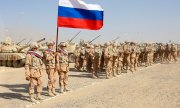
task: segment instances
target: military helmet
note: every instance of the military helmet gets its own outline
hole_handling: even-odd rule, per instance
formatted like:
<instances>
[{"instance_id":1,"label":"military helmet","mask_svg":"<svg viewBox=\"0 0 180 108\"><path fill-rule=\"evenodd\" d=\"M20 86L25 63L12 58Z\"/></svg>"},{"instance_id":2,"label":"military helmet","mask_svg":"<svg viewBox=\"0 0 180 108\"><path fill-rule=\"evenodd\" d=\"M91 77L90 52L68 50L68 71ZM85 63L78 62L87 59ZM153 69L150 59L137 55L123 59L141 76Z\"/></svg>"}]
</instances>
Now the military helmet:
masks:
<instances>
[{"instance_id":1,"label":"military helmet","mask_svg":"<svg viewBox=\"0 0 180 108\"><path fill-rule=\"evenodd\" d=\"M87 43L86 42L86 47L89 48L91 47L91 45Z\"/></svg>"},{"instance_id":2,"label":"military helmet","mask_svg":"<svg viewBox=\"0 0 180 108\"><path fill-rule=\"evenodd\" d=\"M60 47L66 47L67 46L65 42L61 42L60 45Z\"/></svg>"},{"instance_id":3,"label":"military helmet","mask_svg":"<svg viewBox=\"0 0 180 108\"><path fill-rule=\"evenodd\" d=\"M110 44L111 43L107 42L103 45L105 46L109 46Z\"/></svg>"},{"instance_id":4,"label":"military helmet","mask_svg":"<svg viewBox=\"0 0 180 108\"><path fill-rule=\"evenodd\" d=\"M6 37L5 42L4 40L4 44L6 44L11 45L12 43L12 41L10 37Z\"/></svg>"},{"instance_id":5,"label":"military helmet","mask_svg":"<svg viewBox=\"0 0 180 108\"><path fill-rule=\"evenodd\" d=\"M55 44L54 41L51 41L47 42L48 47L50 45L54 45Z\"/></svg>"},{"instance_id":6,"label":"military helmet","mask_svg":"<svg viewBox=\"0 0 180 108\"><path fill-rule=\"evenodd\" d=\"M30 45L30 47L31 49L36 48L38 48L38 46L37 42L32 42Z\"/></svg>"}]
</instances>

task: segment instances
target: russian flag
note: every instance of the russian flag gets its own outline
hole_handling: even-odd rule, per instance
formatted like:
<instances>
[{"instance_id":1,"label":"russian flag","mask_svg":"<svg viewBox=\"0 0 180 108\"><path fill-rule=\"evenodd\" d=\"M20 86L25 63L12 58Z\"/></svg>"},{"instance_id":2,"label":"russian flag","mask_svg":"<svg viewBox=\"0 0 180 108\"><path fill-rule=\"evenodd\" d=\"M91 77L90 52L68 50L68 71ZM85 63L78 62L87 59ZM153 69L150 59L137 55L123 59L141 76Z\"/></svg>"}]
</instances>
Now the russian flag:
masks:
<instances>
[{"instance_id":1,"label":"russian flag","mask_svg":"<svg viewBox=\"0 0 180 108\"><path fill-rule=\"evenodd\" d=\"M58 27L78 28L84 29L97 30L101 28L102 28L103 24L103 13L104 13L102 8L101 7L101 6L94 4L87 4L84 2L80 0L59 0L58 15Z\"/></svg>"}]
</instances>

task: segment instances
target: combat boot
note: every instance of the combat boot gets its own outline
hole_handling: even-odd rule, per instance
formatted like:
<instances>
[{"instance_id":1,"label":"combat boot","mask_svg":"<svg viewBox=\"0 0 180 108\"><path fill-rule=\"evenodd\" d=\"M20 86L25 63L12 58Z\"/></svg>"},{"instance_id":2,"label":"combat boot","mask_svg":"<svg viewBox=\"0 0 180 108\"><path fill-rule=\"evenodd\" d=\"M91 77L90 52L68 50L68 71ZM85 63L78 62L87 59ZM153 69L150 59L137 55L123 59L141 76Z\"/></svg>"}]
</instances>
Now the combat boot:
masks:
<instances>
[{"instance_id":1,"label":"combat boot","mask_svg":"<svg viewBox=\"0 0 180 108\"><path fill-rule=\"evenodd\" d=\"M37 93L37 98L35 99L40 100L44 100L44 99L41 95L41 93Z\"/></svg>"},{"instance_id":2,"label":"combat boot","mask_svg":"<svg viewBox=\"0 0 180 108\"><path fill-rule=\"evenodd\" d=\"M49 91L48 89L48 95L52 97L54 97L55 96L50 89Z\"/></svg>"},{"instance_id":3,"label":"combat boot","mask_svg":"<svg viewBox=\"0 0 180 108\"><path fill-rule=\"evenodd\" d=\"M55 92L55 88L53 88L52 91L53 94L56 95L58 94Z\"/></svg>"},{"instance_id":4,"label":"combat boot","mask_svg":"<svg viewBox=\"0 0 180 108\"><path fill-rule=\"evenodd\" d=\"M34 95L32 94L30 94L30 100L31 102L35 102L36 104L37 100L34 99Z\"/></svg>"},{"instance_id":5,"label":"combat boot","mask_svg":"<svg viewBox=\"0 0 180 108\"><path fill-rule=\"evenodd\" d=\"M113 69L112 74L113 77L116 77L116 72L115 71L117 70Z\"/></svg>"},{"instance_id":6,"label":"combat boot","mask_svg":"<svg viewBox=\"0 0 180 108\"><path fill-rule=\"evenodd\" d=\"M64 92L67 92L71 90L67 89L67 88L68 87L64 86Z\"/></svg>"},{"instance_id":7,"label":"combat boot","mask_svg":"<svg viewBox=\"0 0 180 108\"><path fill-rule=\"evenodd\" d=\"M58 92L63 93L64 92L62 87L60 87L60 91Z\"/></svg>"},{"instance_id":8,"label":"combat boot","mask_svg":"<svg viewBox=\"0 0 180 108\"><path fill-rule=\"evenodd\" d=\"M94 73L93 72L92 78L97 79L97 75L96 77Z\"/></svg>"}]
</instances>

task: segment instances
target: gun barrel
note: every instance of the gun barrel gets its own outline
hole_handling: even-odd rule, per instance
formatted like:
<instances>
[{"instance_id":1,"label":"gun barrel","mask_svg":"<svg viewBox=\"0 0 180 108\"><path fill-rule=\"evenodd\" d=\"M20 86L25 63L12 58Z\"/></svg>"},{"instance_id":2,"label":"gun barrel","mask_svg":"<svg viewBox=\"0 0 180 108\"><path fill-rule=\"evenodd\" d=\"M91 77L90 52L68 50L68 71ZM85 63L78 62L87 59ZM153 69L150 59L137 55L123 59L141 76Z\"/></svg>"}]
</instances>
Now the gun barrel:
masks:
<instances>
[{"instance_id":1,"label":"gun barrel","mask_svg":"<svg viewBox=\"0 0 180 108\"><path fill-rule=\"evenodd\" d=\"M18 45L27 39L24 39L20 41L15 45Z\"/></svg>"},{"instance_id":2,"label":"gun barrel","mask_svg":"<svg viewBox=\"0 0 180 108\"><path fill-rule=\"evenodd\" d=\"M89 43L91 43L95 40L101 36L102 35L98 35L98 36L91 40Z\"/></svg>"},{"instance_id":3,"label":"gun barrel","mask_svg":"<svg viewBox=\"0 0 180 108\"><path fill-rule=\"evenodd\" d=\"M81 32L80 30L74 37L70 39L69 43L73 41Z\"/></svg>"},{"instance_id":4,"label":"gun barrel","mask_svg":"<svg viewBox=\"0 0 180 108\"><path fill-rule=\"evenodd\" d=\"M22 51L24 49L28 48L30 46L28 45L27 45L23 47L18 50L18 52ZM39 43L45 40L45 38L44 38L42 39L41 39L35 42Z\"/></svg>"},{"instance_id":5,"label":"gun barrel","mask_svg":"<svg viewBox=\"0 0 180 108\"><path fill-rule=\"evenodd\" d=\"M27 45L33 40L31 39L25 44Z\"/></svg>"},{"instance_id":6,"label":"gun barrel","mask_svg":"<svg viewBox=\"0 0 180 108\"><path fill-rule=\"evenodd\" d=\"M45 38L44 38L42 39L41 39L35 42L39 43L45 40Z\"/></svg>"},{"instance_id":7,"label":"gun barrel","mask_svg":"<svg viewBox=\"0 0 180 108\"><path fill-rule=\"evenodd\" d=\"M113 40L111 41L115 41L119 39L121 37L118 37Z\"/></svg>"}]
</instances>

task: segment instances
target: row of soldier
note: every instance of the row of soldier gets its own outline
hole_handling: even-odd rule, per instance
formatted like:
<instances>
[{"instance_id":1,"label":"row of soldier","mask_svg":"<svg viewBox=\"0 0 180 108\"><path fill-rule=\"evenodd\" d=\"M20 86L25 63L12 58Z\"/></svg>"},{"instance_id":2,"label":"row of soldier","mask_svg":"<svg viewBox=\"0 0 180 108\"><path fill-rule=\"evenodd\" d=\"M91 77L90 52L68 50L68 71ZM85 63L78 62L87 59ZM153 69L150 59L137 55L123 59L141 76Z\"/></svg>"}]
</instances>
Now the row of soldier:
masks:
<instances>
[{"instance_id":1,"label":"row of soldier","mask_svg":"<svg viewBox=\"0 0 180 108\"><path fill-rule=\"evenodd\" d=\"M126 73L129 69L131 72L137 71L137 67L144 65L143 64L146 66L150 66L154 63L161 62L169 62L173 61L177 62L177 56L179 56L180 55L180 51L176 44L168 44L156 43L154 44L150 43L138 44L134 42L116 43L118 42L108 42L103 45L99 44L92 44L86 43L76 49L75 54L75 69L79 71L88 71L92 72L92 77L94 78L98 78L99 76L99 72L104 70L105 68L106 78L108 79L113 76L115 76L121 74L124 70Z\"/></svg>"},{"instance_id":2,"label":"row of soldier","mask_svg":"<svg viewBox=\"0 0 180 108\"><path fill-rule=\"evenodd\" d=\"M29 81L29 87L28 89L31 101L33 102L37 102L37 100L41 100L43 99L41 95L42 89L42 82L43 68L43 64L45 64L46 70L46 72L48 76L48 80L47 84L48 92L49 96L54 96L58 94L55 91L56 76L56 72L58 73L59 77L60 94L61 93L66 92L68 91L67 87L68 81L68 74L69 70L68 63L68 52L64 49L66 48L66 44L61 42L60 47L56 52L53 50L54 44L53 40L52 42L47 42L48 49L46 49L43 53L39 51L38 50L38 45L36 42L32 42L30 45L30 49L27 53L25 64L25 72L26 80ZM34 90L36 84L37 86L37 95L35 98L34 95L35 91Z\"/></svg>"}]
</instances>

